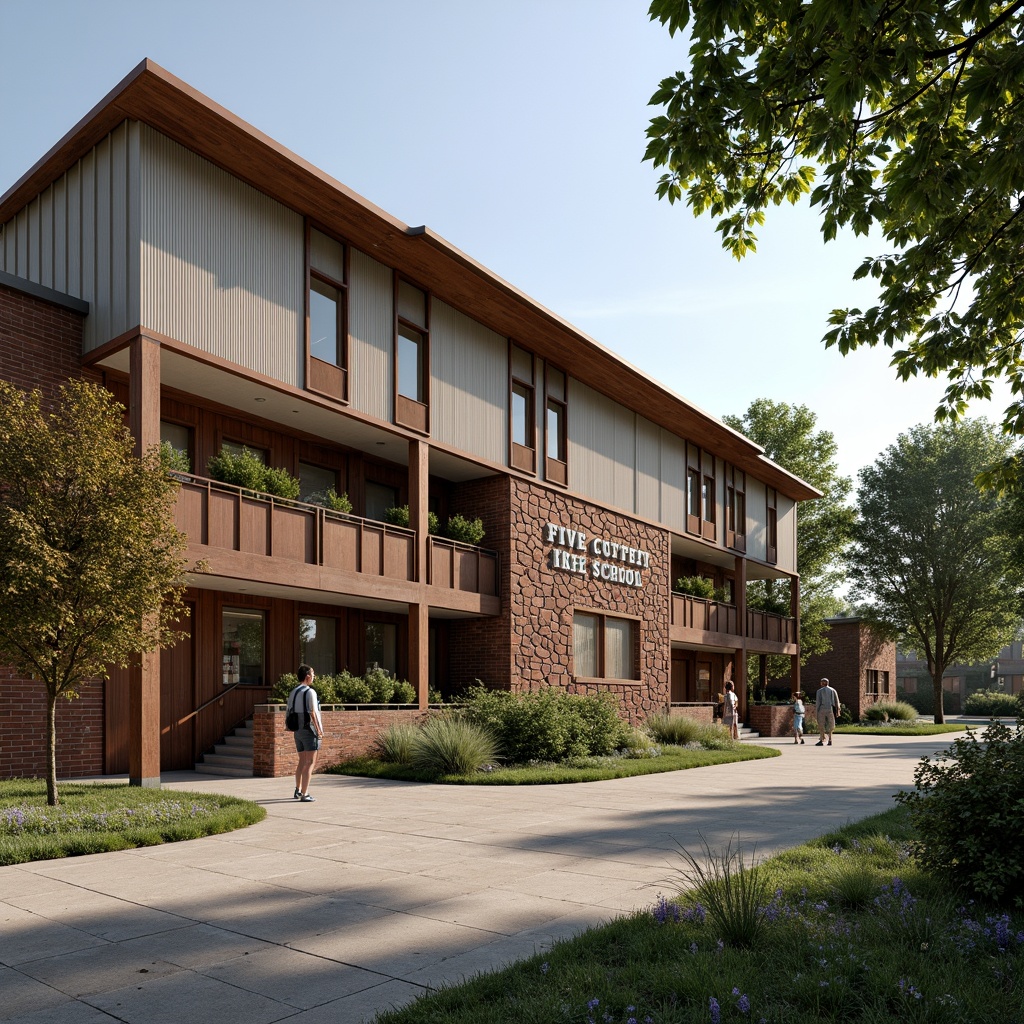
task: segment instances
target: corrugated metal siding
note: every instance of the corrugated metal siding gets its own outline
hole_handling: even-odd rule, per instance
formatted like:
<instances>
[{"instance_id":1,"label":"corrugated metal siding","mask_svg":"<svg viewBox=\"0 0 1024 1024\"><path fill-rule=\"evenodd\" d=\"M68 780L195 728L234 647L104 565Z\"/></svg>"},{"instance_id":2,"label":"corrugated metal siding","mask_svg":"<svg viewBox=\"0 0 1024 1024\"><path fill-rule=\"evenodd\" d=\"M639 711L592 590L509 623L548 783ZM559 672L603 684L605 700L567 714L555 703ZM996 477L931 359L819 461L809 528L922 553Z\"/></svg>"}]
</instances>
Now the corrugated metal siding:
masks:
<instances>
[{"instance_id":1,"label":"corrugated metal siding","mask_svg":"<svg viewBox=\"0 0 1024 1024\"><path fill-rule=\"evenodd\" d=\"M140 323L138 276L139 246L139 222L133 211L137 210L140 174L138 139L141 126L136 122L124 122L0 230L0 270L90 302L90 314L84 322L83 349L88 352Z\"/></svg>"},{"instance_id":2,"label":"corrugated metal siding","mask_svg":"<svg viewBox=\"0 0 1024 1024\"><path fill-rule=\"evenodd\" d=\"M686 462L685 441L663 429L661 429L661 521L671 529L681 532L685 529L685 496Z\"/></svg>"},{"instance_id":3,"label":"corrugated metal siding","mask_svg":"<svg viewBox=\"0 0 1024 1024\"><path fill-rule=\"evenodd\" d=\"M635 513L635 474L636 442L635 413L571 378L569 382L568 446L572 489L593 500Z\"/></svg>"},{"instance_id":4,"label":"corrugated metal siding","mask_svg":"<svg viewBox=\"0 0 1024 1024\"><path fill-rule=\"evenodd\" d=\"M642 417L637 416L636 445L637 449L636 510L637 514L646 518L661 521L661 428Z\"/></svg>"},{"instance_id":5,"label":"corrugated metal siding","mask_svg":"<svg viewBox=\"0 0 1024 1024\"><path fill-rule=\"evenodd\" d=\"M508 460L508 340L435 298L431 303L430 327L431 394L430 401L431 434L434 439L495 463L506 465Z\"/></svg>"},{"instance_id":6,"label":"corrugated metal siding","mask_svg":"<svg viewBox=\"0 0 1024 1024\"><path fill-rule=\"evenodd\" d=\"M141 207L143 323L158 332L288 384L303 386L301 370L304 297L304 233L302 217L146 126L142 130Z\"/></svg>"},{"instance_id":7,"label":"corrugated metal siding","mask_svg":"<svg viewBox=\"0 0 1024 1024\"><path fill-rule=\"evenodd\" d=\"M746 553L748 557L764 561L766 557L766 545L767 501L765 485L748 475L746 479L746 502L747 520Z\"/></svg>"},{"instance_id":8,"label":"corrugated metal siding","mask_svg":"<svg viewBox=\"0 0 1024 1024\"><path fill-rule=\"evenodd\" d=\"M354 409L384 421L392 420L393 388L392 384L393 313L393 282L391 270L354 248L350 253L349 312L350 352L350 402Z\"/></svg>"}]
</instances>

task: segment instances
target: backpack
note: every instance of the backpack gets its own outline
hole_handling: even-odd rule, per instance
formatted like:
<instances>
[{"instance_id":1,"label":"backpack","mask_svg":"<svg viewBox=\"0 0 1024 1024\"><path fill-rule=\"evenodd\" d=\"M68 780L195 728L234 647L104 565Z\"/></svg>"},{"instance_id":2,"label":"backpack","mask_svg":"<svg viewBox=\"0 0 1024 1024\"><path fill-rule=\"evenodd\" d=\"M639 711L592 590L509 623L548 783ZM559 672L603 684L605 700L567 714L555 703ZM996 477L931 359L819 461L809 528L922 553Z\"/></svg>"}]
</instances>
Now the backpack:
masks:
<instances>
[{"instance_id":1,"label":"backpack","mask_svg":"<svg viewBox=\"0 0 1024 1024\"><path fill-rule=\"evenodd\" d=\"M289 705L285 718L285 729L291 732L294 732L301 728L301 721L300 714L308 718L308 712L300 713L293 705ZM302 691L304 707L308 707L308 701L305 695L309 688L307 685ZM297 693L292 697L298 697Z\"/></svg>"}]
</instances>

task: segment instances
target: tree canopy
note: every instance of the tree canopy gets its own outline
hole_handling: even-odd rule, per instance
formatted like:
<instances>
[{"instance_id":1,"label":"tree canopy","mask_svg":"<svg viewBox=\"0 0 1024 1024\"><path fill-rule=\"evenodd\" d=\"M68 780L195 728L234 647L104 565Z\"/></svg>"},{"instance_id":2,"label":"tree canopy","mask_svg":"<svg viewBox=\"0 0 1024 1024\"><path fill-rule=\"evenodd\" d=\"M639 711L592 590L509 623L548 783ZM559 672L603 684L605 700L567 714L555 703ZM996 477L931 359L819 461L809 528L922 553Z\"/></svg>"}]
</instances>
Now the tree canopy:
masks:
<instances>
[{"instance_id":1,"label":"tree canopy","mask_svg":"<svg viewBox=\"0 0 1024 1024\"><path fill-rule=\"evenodd\" d=\"M934 686L936 723L943 721L942 674L948 665L990 658L1014 638L1019 622L1021 588L1024 584L1020 565L1014 557L1015 503L991 490L979 491L973 480L981 467L1005 457L1010 443L988 422L981 419L930 426L919 426L902 435L870 466L861 471L858 492L859 517L849 561L855 597L865 600L867 616L889 627L906 647L923 654Z\"/></svg>"},{"instance_id":2,"label":"tree canopy","mask_svg":"<svg viewBox=\"0 0 1024 1024\"><path fill-rule=\"evenodd\" d=\"M850 478L840 475L835 461L837 446L832 432L815 429L817 417L806 405L795 406L766 399L756 399L742 416L726 415L724 421L762 447L769 458L822 492L822 498L800 504L798 514L797 567L800 574L801 650L803 658L829 650L824 618L839 611L839 604L832 593L845 578L844 555L850 541L856 512L847 502L853 486ZM755 581L748 586L748 599L755 606L772 604L773 596L764 581ZM780 658L771 662L771 669L788 672L788 659Z\"/></svg>"},{"instance_id":3,"label":"tree canopy","mask_svg":"<svg viewBox=\"0 0 1024 1024\"><path fill-rule=\"evenodd\" d=\"M173 509L177 485L164 470L157 449L140 459L134 455L134 442L123 421L123 409L104 388L73 380L60 389L53 413L44 413L39 392L28 393L0 380L0 658L44 682L48 698L48 800L57 803L55 709L57 698L74 699L85 681L105 675L109 664L126 665L133 656L176 640L171 626L181 611L185 539L174 526Z\"/></svg>"},{"instance_id":4,"label":"tree canopy","mask_svg":"<svg viewBox=\"0 0 1024 1024\"><path fill-rule=\"evenodd\" d=\"M650 103L665 109L649 123L646 158L664 171L656 191L672 203L684 197L695 213L716 216L724 246L738 258L753 250L767 207L808 197L819 212L826 242L846 227L861 235L876 227L888 250L864 260L853 275L878 281L877 305L835 310L824 342L845 354L861 346L888 345L899 377L947 375L947 389L936 419L954 418L973 397L990 397L993 380L1005 378L1016 396L1024 396L1024 210L1024 0L1011 3L974 0L920 0L914 3L837 3L832 0L693 0L653 0L649 14L671 32L688 31L690 68L662 81ZM1007 408L1003 423L1011 433L1024 434L1023 397Z\"/></svg>"}]
</instances>

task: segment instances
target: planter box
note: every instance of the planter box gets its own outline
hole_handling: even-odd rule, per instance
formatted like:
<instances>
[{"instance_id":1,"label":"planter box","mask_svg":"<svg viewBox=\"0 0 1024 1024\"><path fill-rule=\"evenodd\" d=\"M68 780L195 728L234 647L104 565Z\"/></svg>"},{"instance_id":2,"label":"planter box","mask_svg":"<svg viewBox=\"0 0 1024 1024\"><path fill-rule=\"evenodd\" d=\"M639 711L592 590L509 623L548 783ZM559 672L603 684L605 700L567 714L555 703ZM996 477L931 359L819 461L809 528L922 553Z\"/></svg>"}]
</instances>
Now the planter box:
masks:
<instances>
[{"instance_id":1,"label":"planter box","mask_svg":"<svg viewBox=\"0 0 1024 1024\"><path fill-rule=\"evenodd\" d=\"M747 725L763 736L772 737L786 736L792 734L793 720L793 714L792 705L764 705L750 704L747 710ZM814 704L807 706L807 714L805 718L805 726L807 721L815 721Z\"/></svg>"}]
</instances>

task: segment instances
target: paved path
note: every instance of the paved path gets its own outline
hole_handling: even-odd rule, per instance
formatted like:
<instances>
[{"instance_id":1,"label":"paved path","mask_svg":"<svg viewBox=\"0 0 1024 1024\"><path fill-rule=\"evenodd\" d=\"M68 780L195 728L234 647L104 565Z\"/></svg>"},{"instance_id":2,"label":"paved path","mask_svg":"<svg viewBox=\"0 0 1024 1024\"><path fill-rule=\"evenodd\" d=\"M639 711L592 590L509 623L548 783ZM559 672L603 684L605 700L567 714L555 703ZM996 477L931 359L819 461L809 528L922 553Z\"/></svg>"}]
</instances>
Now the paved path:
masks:
<instances>
[{"instance_id":1,"label":"paved path","mask_svg":"<svg viewBox=\"0 0 1024 1024\"><path fill-rule=\"evenodd\" d=\"M910 784L918 757L947 746L953 735L916 738L838 736L832 749L769 739L784 751L780 758L589 784L542 787L444 787L321 776L314 778L315 804L293 802L291 779L219 779L180 772L165 777L165 787L230 793L259 801L269 812L265 822L230 834L159 847L0 868L0 1019L67 1024L191 1022L195 1024L263 1024L286 1020L299 1024L356 1024L429 990L551 947L551 942L653 902L678 864L676 841L695 848L699 829L713 846L738 833L765 854L792 846L844 822L892 807L891 793Z\"/></svg>"}]
</instances>

